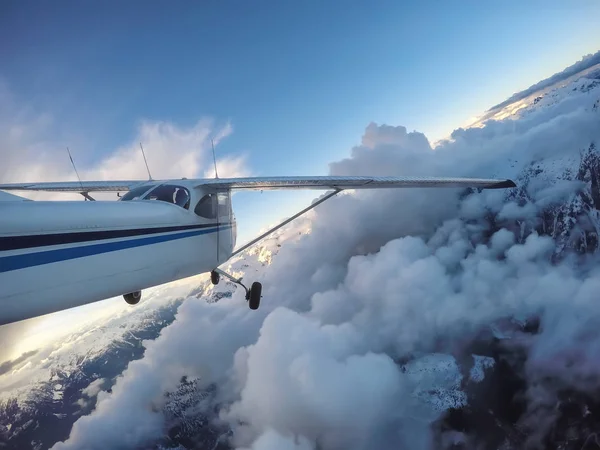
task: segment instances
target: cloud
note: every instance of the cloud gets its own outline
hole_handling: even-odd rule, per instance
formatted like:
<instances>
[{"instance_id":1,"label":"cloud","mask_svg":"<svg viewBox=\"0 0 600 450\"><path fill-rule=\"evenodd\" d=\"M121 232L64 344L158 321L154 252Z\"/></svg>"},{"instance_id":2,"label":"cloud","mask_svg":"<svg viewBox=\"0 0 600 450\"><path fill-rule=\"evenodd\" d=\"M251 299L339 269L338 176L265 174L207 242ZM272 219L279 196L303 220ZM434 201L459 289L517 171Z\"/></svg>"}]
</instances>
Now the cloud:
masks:
<instances>
[{"instance_id":1,"label":"cloud","mask_svg":"<svg viewBox=\"0 0 600 450\"><path fill-rule=\"evenodd\" d=\"M250 423L261 432L268 432L270 428L308 438L310 442L318 442L326 448L345 448L369 441L374 429L387 429L389 408L402 399L401 375L392 359L386 355L370 353L354 354L360 338L351 328L331 326L321 327L319 322L308 319L288 309L276 309L264 320L257 343L242 350L236 357L245 360L243 388L240 394L241 398L224 417L231 423Z\"/></svg>"},{"instance_id":2,"label":"cloud","mask_svg":"<svg viewBox=\"0 0 600 450\"><path fill-rule=\"evenodd\" d=\"M188 129L182 129L168 122L144 122L139 126L135 140L117 149L100 163L98 167L85 170L83 175L85 179L144 179L148 177L140 148L139 142L143 143L148 165L155 179L190 177L198 173L202 153L211 133L211 120L201 120Z\"/></svg>"},{"instance_id":3,"label":"cloud","mask_svg":"<svg viewBox=\"0 0 600 450\"><path fill-rule=\"evenodd\" d=\"M301 437L297 439L292 436L284 436L272 430L268 430L254 442L251 448L241 449L239 450L314 450L315 447L305 438Z\"/></svg>"},{"instance_id":4,"label":"cloud","mask_svg":"<svg viewBox=\"0 0 600 450\"><path fill-rule=\"evenodd\" d=\"M14 361L18 360L22 355L27 354L31 351L31 345L28 349L24 349L21 345L23 340L23 336L26 335L27 331L32 329L41 322L42 318L33 318L28 320L0 326L0 342L2 342L2 346L0 346L0 361L2 365L7 364L12 368L15 364Z\"/></svg>"},{"instance_id":5,"label":"cloud","mask_svg":"<svg viewBox=\"0 0 600 450\"><path fill-rule=\"evenodd\" d=\"M0 157L2 164L0 171L0 180L7 182L23 176L25 172L29 172L30 176L38 177L44 174L44 165L48 165L46 174L50 176L56 173L56 165L50 156L52 145L47 141L52 140L50 131L53 124L53 118L50 114L39 113L32 107L22 104L15 98L6 82L0 77ZM30 169L25 168L28 164L32 165Z\"/></svg>"},{"instance_id":6,"label":"cloud","mask_svg":"<svg viewBox=\"0 0 600 450\"><path fill-rule=\"evenodd\" d=\"M108 149L100 159L86 164L80 162L86 158L78 158L86 153L89 143L79 142L76 148L69 142L68 137L52 131L57 128L56 120L49 114L38 112L30 106L19 102L11 93L8 86L0 80L0 156L3 162L0 173L0 182L54 181L77 181L65 148L69 145L82 180L148 179L148 175L139 144L142 143L153 179L189 178L198 177L212 168L211 139L217 145L234 131L231 123L220 124L209 118L202 118L190 126L183 126L167 121L140 121L133 137L127 142L112 150ZM236 176L250 173L244 156L226 156L219 161L224 176ZM63 194L29 193L22 195L35 199L81 199L79 195ZM117 198L112 194L108 195L96 194L100 198Z\"/></svg>"},{"instance_id":7,"label":"cloud","mask_svg":"<svg viewBox=\"0 0 600 450\"><path fill-rule=\"evenodd\" d=\"M102 378L100 378L91 382L87 387L82 390L82 394L90 398L93 397L97 396L100 391L101 391L103 387L106 382L106 380Z\"/></svg>"},{"instance_id":8,"label":"cloud","mask_svg":"<svg viewBox=\"0 0 600 450\"><path fill-rule=\"evenodd\" d=\"M222 178L246 177L252 175L247 163L247 159L246 155L240 155L240 156L220 158L216 160L218 177ZM206 178L215 178L214 165L205 170L203 176Z\"/></svg>"},{"instance_id":9,"label":"cloud","mask_svg":"<svg viewBox=\"0 0 600 450\"><path fill-rule=\"evenodd\" d=\"M540 317L541 332L525 344L528 355L526 370L531 402L549 405L557 392L543 383L548 375L562 386L589 390L600 372L597 357L600 341L597 300L600 278L596 256L575 265L569 257L553 263L554 239L535 232L537 212L546 205L570 199L582 184L555 182L568 170L578 167L582 150L600 139L599 115L589 107L599 96L571 93L547 108L529 111L520 119L489 122L484 128L460 130L433 151L422 133L408 133L404 127L368 125L361 145L354 148L350 157L330 165L331 174L490 176L517 178L525 191L530 179L519 175L538 173L521 203L503 191L471 192L429 189L359 192L339 196L314 212L308 235L293 226L298 238L267 248L278 252L264 268L255 252L231 267L264 284L262 306L257 312L245 308L241 290L215 303L191 297L179 308L177 319L154 341L145 343L145 358L131 363L114 386L112 394L100 394L96 410L76 422L68 440L52 448L129 448L147 444L162 435L164 392L176 388L182 375L200 377L200 387L217 386L213 401L194 406L196 412L220 411L215 423L233 429L232 445L239 449L432 448L431 425L448 406L464 401L458 388L464 375L454 360L483 329L506 317ZM549 418L531 415L525 424L533 428ZM401 370L401 360L411 362Z\"/></svg>"},{"instance_id":10,"label":"cloud","mask_svg":"<svg viewBox=\"0 0 600 450\"><path fill-rule=\"evenodd\" d=\"M24 353L16 359L3 362L0 366L0 376L10 371L17 366L32 356L38 353L39 350L33 350Z\"/></svg>"},{"instance_id":11,"label":"cloud","mask_svg":"<svg viewBox=\"0 0 600 450\"><path fill-rule=\"evenodd\" d=\"M81 391L83 396L74 403L83 409L88 409L93 403L93 399L97 397L97 396L102 390L107 381L106 379L100 378L93 381L85 388Z\"/></svg>"}]
</instances>

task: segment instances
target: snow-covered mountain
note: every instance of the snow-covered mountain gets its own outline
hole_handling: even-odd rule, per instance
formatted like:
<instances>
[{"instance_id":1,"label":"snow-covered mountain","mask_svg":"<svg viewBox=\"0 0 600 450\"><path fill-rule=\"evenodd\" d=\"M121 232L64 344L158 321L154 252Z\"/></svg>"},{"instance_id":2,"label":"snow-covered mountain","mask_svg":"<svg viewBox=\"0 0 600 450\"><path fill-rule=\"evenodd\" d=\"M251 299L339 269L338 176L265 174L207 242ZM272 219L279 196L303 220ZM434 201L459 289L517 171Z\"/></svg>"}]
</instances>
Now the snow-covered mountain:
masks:
<instances>
[{"instance_id":1,"label":"snow-covered mountain","mask_svg":"<svg viewBox=\"0 0 600 450\"><path fill-rule=\"evenodd\" d=\"M594 448L600 445L596 434L600 421L599 385L594 389L578 389L571 386L554 387L557 397L548 404L535 406L531 398L531 387L526 378L528 345L532 337L540 332L540 319L533 315L518 321L514 316L494 324L469 345L490 359L490 363L484 370L486 374L480 383L463 385L466 398L464 405L458 408L451 408L438 423L439 430L437 448L462 448L508 449L521 448L574 449ZM576 265L586 260L586 255L594 255L598 252L600 225L600 151L597 141L590 140L584 147L574 148L565 143L564 152L548 157L530 159L514 178L518 187L507 194L505 201L518 205L518 210L487 216L493 233L502 227L512 230L519 241L524 242L532 233L551 237L554 242L551 259L555 263L571 256ZM572 96L583 94L589 98L581 103L583 108L597 113L595 129L600 130L600 65L585 71L584 76L577 76L529 97L529 102L508 116L507 120L526 121L531 114L558 107ZM537 412L547 422L546 427L533 430L531 415L536 413L534 408L540 408ZM453 444L440 438L449 432L449 436L459 436ZM558 383L550 375L539 383L551 385ZM499 325L504 331L498 333Z\"/></svg>"},{"instance_id":2,"label":"snow-covered mountain","mask_svg":"<svg viewBox=\"0 0 600 450\"><path fill-rule=\"evenodd\" d=\"M115 379L127 366L130 361L141 358L144 351L143 341L156 338L162 328L173 321L181 299L143 313L101 323L94 327L78 331L69 336L41 360L33 360L4 376L12 378L13 383L3 386L0 404L0 440L7 449L47 449L55 442L67 436L74 421L82 414L89 413L95 405L97 392L101 389L109 389ZM90 385L99 387L89 390Z\"/></svg>"}]
</instances>

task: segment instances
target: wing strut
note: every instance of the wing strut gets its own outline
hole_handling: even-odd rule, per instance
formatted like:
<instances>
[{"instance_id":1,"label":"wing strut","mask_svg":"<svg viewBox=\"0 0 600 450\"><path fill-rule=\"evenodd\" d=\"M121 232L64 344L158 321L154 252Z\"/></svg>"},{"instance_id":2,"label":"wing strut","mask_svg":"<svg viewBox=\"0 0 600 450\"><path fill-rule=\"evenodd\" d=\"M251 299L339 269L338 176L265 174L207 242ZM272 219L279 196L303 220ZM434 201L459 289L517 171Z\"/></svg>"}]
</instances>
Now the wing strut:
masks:
<instances>
[{"instance_id":1,"label":"wing strut","mask_svg":"<svg viewBox=\"0 0 600 450\"><path fill-rule=\"evenodd\" d=\"M231 257L235 256L266 237L285 225L289 223L332 197L336 195L344 189L335 188L334 192L331 192L312 204L286 220L262 234L248 243L239 248L232 253Z\"/></svg>"}]
</instances>

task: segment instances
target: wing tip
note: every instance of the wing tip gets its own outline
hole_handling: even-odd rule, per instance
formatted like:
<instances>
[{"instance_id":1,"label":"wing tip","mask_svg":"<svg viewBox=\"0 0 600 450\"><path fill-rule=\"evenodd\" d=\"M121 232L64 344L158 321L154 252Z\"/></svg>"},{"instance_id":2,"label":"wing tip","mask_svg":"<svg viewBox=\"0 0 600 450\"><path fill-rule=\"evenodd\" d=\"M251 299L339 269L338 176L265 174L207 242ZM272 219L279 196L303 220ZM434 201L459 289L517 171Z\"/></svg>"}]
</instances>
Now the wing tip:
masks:
<instances>
[{"instance_id":1,"label":"wing tip","mask_svg":"<svg viewBox=\"0 0 600 450\"><path fill-rule=\"evenodd\" d=\"M516 183L512 180L510 179L506 179L506 180L498 182L493 184L490 188L495 189L500 189L513 188L517 187Z\"/></svg>"}]
</instances>

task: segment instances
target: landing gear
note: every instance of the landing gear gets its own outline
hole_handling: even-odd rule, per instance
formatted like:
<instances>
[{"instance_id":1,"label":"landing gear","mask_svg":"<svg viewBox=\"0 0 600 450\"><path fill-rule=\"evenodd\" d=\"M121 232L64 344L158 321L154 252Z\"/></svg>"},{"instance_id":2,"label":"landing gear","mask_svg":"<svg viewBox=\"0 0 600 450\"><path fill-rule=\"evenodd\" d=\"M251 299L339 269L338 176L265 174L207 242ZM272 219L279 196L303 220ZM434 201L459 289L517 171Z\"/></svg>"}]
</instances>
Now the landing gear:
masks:
<instances>
[{"instance_id":1,"label":"landing gear","mask_svg":"<svg viewBox=\"0 0 600 450\"><path fill-rule=\"evenodd\" d=\"M259 308L262 291L262 284L258 282L254 282L249 290L242 282L242 278L238 279L227 273L217 268L211 272L211 281L214 285L218 284L221 275L227 278L244 289L246 293L245 298L249 305L250 309L255 310Z\"/></svg>"},{"instance_id":2,"label":"landing gear","mask_svg":"<svg viewBox=\"0 0 600 450\"><path fill-rule=\"evenodd\" d=\"M136 291L136 292L125 294L123 296L125 300L128 304L133 305L138 304L142 296L141 291Z\"/></svg>"},{"instance_id":3,"label":"landing gear","mask_svg":"<svg viewBox=\"0 0 600 450\"><path fill-rule=\"evenodd\" d=\"M243 283L241 279L238 279L217 268L211 272L211 282L215 285L219 284L220 276L224 276L234 283L243 287L246 293L246 300L251 310L255 310L259 308L262 294L262 285L258 282L254 282L249 290ZM274 232L320 204L336 195L344 189L337 187L331 187L335 190L324 196L296 214L280 223L231 253L228 258L230 258L244 251L248 248L255 244Z\"/></svg>"},{"instance_id":4,"label":"landing gear","mask_svg":"<svg viewBox=\"0 0 600 450\"><path fill-rule=\"evenodd\" d=\"M259 309L262 290L262 285L258 282L254 282L251 287L249 291L247 291L246 296L250 309L254 310Z\"/></svg>"}]
</instances>

